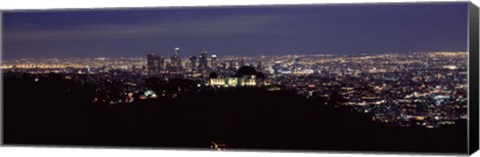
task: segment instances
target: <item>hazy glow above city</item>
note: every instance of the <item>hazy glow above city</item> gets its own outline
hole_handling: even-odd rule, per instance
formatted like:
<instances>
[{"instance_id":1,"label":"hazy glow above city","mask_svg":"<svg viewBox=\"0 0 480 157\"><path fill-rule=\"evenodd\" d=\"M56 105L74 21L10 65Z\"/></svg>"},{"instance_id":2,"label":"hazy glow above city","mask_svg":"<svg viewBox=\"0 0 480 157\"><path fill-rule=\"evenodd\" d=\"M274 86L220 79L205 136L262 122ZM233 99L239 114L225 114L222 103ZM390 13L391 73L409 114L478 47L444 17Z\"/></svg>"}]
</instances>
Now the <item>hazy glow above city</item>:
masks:
<instances>
[{"instance_id":1,"label":"hazy glow above city","mask_svg":"<svg viewBox=\"0 0 480 157\"><path fill-rule=\"evenodd\" d=\"M169 8L101 10L61 11L23 11L7 12L3 14L3 33L4 46L3 55L4 59L25 58L108 57L140 57L153 52L163 55L171 55L173 47L182 47L182 56L198 55L203 49L222 56L231 55L253 56L264 55L305 54L344 54L439 51L467 51L467 3L438 3L433 4L361 5L280 6L228 7L200 8Z\"/></svg>"}]
</instances>

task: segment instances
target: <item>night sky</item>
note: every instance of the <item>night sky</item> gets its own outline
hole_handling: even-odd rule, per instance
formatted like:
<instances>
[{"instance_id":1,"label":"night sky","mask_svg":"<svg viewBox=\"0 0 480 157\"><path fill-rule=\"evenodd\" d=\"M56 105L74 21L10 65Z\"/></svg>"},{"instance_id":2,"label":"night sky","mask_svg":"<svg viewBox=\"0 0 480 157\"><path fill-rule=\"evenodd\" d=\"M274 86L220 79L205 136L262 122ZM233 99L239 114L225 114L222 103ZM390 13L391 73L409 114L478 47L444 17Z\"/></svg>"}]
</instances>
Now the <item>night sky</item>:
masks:
<instances>
[{"instance_id":1,"label":"night sky","mask_svg":"<svg viewBox=\"0 0 480 157\"><path fill-rule=\"evenodd\" d=\"M467 2L453 3L393 4L327 5L278 6L220 7L169 8L90 10L23 11L3 12L3 57L7 59L40 57L44 58L81 57L101 57L144 56L148 53L157 52L165 56L172 55L175 47L180 47L182 56L199 55L202 49L220 55L246 55L250 56L288 54L346 54L427 51L467 51Z\"/></svg>"}]
</instances>

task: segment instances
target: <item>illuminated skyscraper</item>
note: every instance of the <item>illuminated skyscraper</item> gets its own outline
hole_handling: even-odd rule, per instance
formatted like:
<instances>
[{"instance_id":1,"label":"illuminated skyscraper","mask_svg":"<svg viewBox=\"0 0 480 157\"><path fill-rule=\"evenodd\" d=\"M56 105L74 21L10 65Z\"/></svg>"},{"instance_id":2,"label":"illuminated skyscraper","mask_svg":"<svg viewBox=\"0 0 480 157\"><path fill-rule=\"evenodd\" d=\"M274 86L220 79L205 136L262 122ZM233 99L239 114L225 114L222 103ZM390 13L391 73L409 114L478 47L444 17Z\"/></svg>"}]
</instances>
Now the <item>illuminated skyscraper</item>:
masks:
<instances>
[{"instance_id":1,"label":"illuminated skyscraper","mask_svg":"<svg viewBox=\"0 0 480 157\"><path fill-rule=\"evenodd\" d=\"M257 71L261 71L259 72L263 71L263 66L262 61L258 61L257 67Z\"/></svg>"},{"instance_id":2,"label":"illuminated skyscraper","mask_svg":"<svg viewBox=\"0 0 480 157\"><path fill-rule=\"evenodd\" d=\"M208 52L206 51L202 51L200 56L199 59L199 64L198 69L203 72L205 72L208 68Z\"/></svg>"},{"instance_id":3,"label":"illuminated skyscraper","mask_svg":"<svg viewBox=\"0 0 480 157\"><path fill-rule=\"evenodd\" d=\"M215 70L213 71L217 70L217 57L214 53L212 56L211 64L212 70Z\"/></svg>"},{"instance_id":4,"label":"illuminated skyscraper","mask_svg":"<svg viewBox=\"0 0 480 157\"><path fill-rule=\"evenodd\" d=\"M171 58L171 66L175 68L173 69L175 69L177 70L182 69L182 63L180 55L180 48L175 48L175 50L174 54Z\"/></svg>"},{"instance_id":5,"label":"illuminated skyscraper","mask_svg":"<svg viewBox=\"0 0 480 157\"><path fill-rule=\"evenodd\" d=\"M301 67L300 63L301 59L297 57L297 58L294 59L294 63L292 67L292 71L298 71L302 68Z\"/></svg>"},{"instance_id":6,"label":"illuminated skyscraper","mask_svg":"<svg viewBox=\"0 0 480 157\"><path fill-rule=\"evenodd\" d=\"M197 71L197 57L195 56L191 56L190 59L191 70L193 71Z\"/></svg>"},{"instance_id":7,"label":"illuminated skyscraper","mask_svg":"<svg viewBox=\"0 0 480 157\"><path fill-rule=\"evenodd\" d=\"M155 53L152 53L147 55L147 67L148 75L152 76L155 75L159 74L162 69L163 71L164 65L164 59L162 57Z\"/></svg>"},{"instance_id":8,"label":"illuminated skyscraper","mask_svg":"<svg viewBox=\"0 0 480 157\"><path fill-rule=\"evenodd\" d=\"M294 63L295 64L300 64L301 59L299 58L295 58Z\"/></svg>"},{"instance_id":9,"label":"illuminated skyscraper","mask_svg":"<svg viewBox=\"0 0 480 157\"><path fill-rule=\"evenodd\" d=\"M159 72L161 71L164 71L166 66L165 63L165 58L161 56L159 56L159 61L158 62L159 66L158 64L159 70L158 68Z\"/></svg>"},{"instance_id":10,"label":"illuminated skyscraper","mask_svg":"<svg viewBox=\"0 0 480 157\"><path fill-rule=\"evenodd\" d=\"M281 62L280 61L276 61L272 67L272 69L273 69L275 74L279 74L280 72L281 66Z\"/></svg>"}]
</instances>

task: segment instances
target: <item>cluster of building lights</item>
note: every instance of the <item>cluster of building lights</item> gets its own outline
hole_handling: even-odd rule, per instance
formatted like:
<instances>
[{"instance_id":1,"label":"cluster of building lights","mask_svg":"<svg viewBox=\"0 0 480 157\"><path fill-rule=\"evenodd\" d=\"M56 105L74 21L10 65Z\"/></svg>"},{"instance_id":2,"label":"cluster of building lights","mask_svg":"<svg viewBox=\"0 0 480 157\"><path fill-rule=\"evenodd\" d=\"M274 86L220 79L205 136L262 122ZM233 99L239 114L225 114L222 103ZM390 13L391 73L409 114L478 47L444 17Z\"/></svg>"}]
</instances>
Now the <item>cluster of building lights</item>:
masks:
<instances>
[{"instance_id":1,"label":"cluster of building lights","mask_svg":"<svg viewBox=\"0 0 480 157\"><path fill-rule=\"evenodd\" d=\"M123 85L120 96L95 97L95 102L106 102L111 104L122 103L130 103L138 99L155 99L161 97L176 97L179 93L190 90L181 88L175 91L156 93L144 85L147 78L157 77L167 81L176 78L196 81L199 88L263 87L270 91L275 91L283 89L290 89L308 98L322 97L328 99L334 94L341 95L346 101L343 105L351 106L360 112L371 113L375 115L372 120L399 126L408 126L417 125L433 128L443 125L454 124L456 119L465 119L467 115L467 82L468 52L428 52L349 55L333 55L329 54L315 55L292 55L251 57L247 56L225 56L213 54L209 57L207 51L201 51L199 56L182 57L179 48L175 48L172 57L164 57L157 53L149 53L146 57L108 58L23 59L2 61L1 69L6 72L16 72L36 74L59 73L70 79L97 83L100 92L107 95L111 93L100 83L105 81ZM246 67L252 72L240 75L236 74Z\"/></svg>"}]
</instances>

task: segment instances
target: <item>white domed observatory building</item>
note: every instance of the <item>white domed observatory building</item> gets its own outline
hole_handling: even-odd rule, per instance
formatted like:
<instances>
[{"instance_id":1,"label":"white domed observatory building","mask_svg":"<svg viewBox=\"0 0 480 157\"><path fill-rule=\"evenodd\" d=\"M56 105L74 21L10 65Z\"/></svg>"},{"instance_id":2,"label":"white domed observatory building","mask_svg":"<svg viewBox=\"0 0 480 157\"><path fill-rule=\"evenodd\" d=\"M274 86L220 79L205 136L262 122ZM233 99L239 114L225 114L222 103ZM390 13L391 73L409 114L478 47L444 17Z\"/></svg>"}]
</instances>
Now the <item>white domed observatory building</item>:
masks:
<instances>
[{"instance_id":1,"label":"white domed observatory building","mask_svg":"<svg viewBox=\"0 0 480 157\"><path fill-rule=\"evenodd\" d=\"M209 76L209 82L211 86L216 87L247 87L264 86L265 76L262 72L258 72L252 67L248 66L244 66L240 68L239 68L236 73L233 77L226 77L218 76L216 72L211 72Z\"/></svg>"}]
</instances>

